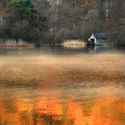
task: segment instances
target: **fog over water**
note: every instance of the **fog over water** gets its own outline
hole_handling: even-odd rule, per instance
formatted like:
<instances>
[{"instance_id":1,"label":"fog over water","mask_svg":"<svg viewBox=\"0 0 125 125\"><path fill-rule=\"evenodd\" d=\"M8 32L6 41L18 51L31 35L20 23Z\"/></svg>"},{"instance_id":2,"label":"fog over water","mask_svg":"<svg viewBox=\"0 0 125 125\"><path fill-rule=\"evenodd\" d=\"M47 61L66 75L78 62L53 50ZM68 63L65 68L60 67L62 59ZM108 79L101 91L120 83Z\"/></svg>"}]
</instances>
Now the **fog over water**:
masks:
<instances>
[{"instance_id":1,"label":"fog over water","mask_svg":"<svg viewBox=\"0 0 125 125\"><path fill-rule=\"evenodd\" d=\"M76 88L85 89L91 88L92 90L95 86L97 90L97 88L109 86L111 87L115 87L115 86L124 88L124 75L125 67L124 69L125 63L124 65L125 57L125 53L124 49L104 47L87 48L85 47L81 49L67 48L59 46L55 46L57 47L45 47L38 49L33 48L27 49L25 48L21 49L9 49L11 48L5 49L0 49L0 63L1 69L0 67L1 75L0 77L1 81L1 86L5 87L9 86L10 88L13 87L32 87L44 89L58 88L60 90L65 88L67 89Z\"/></svg>"},{"instance_id":2,"label":"fog over water","mask_svg":"<svg viewBox=\"0 0 125 125\"><path fill-rule=\"evenodd\" d=\"M123 48L96 47L94 48L70 48L58 46L53 47L43 47L38 49L34 48L16 48L18 49L2 48L0 50L0 108L3 115L0 115L0 123L5 124L3 123L8 123L11 121L5 118L12 115L11 122L14 122L15 124L27 124L26 121L28 121L30 125L39 124L47 125L45 124L70 125L98 125L106 125L104 124L111 125L109 124L116 125L116 124L121 125L125 123L124 116L123 116L125 109L125 49ZM25 113L25 117L23 120L24 115ZM95 122L96 118L98 120ZM13 118L16 116L16 119Z\"/></svg>"}]
</instances>

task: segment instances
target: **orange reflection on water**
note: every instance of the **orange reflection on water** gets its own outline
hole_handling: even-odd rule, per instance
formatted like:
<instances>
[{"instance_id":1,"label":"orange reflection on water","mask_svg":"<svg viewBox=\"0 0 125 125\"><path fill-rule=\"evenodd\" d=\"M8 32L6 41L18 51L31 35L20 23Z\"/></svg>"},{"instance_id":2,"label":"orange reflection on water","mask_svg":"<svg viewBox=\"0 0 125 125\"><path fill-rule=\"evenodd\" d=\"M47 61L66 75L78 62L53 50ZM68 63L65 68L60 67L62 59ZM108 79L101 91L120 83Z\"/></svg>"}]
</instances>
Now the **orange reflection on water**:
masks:
<instances>
[{"instance_id":1,"label":"orange reflection on water","mask_svg":"<svg viewBox=\"0 0 125 125\"><path fill-rule=\"evenodd\" d=\"M77 125L84 125L85 123L85 117L82 111L82 108L80 104L76 102L69 102L67 108L67 118L70 119L74 119L74 124Z\"/></svg>"},{"instance_id":2,"label":"orange reflection on water","mask_svg":"<svg viewBox=\"0 0 125 125\"><path fill-rule=\"evenodd\" d=\"M117 98L109 98L107 99L103 98L101 99L96 100L96 102L94 106L92 107L92 111L90 113L89 120L89 124L92 125L111 125L109 124L116 125L121 125L123 124L121 120L123 119L124 115L122 115L125 110L124 108L121 109L123 110L119 109L120 104L123 107L125 106L124 101L118 102L121 101Z\"/></svg>"},{"instance_id":3,"label":"orange reflection on water","mask_svg":"<svg viewBox=\"0 0 125 125\"><path fill-rule=\"evenodd\" d=\"M7 116L6 118L7 114L7 111L4 103L0 100L0 123L3 123L7 121Z\"/></svg>"},{"instance_id":4,"label":"orange reflection on water","mask_svg":"<svg viewBox=\"0 0 125 125\"><path fill-rule=\"evenodd\" d=\"M36 100L36 101L34 105L34 109L36 112L37 113L45 114L48 115L52 115L52 118L55 119L59 119L62 117L60 117L62 114L62 107L60 103L59 104L57 98L53 97L49 100L48 101L46 97L41 97L37 99Z\"/></svg>"},{"instance_id":5,"label":"orange reflection on water","mask_svg":"<svg viewBox=\"0 0 125 125\"><path fill-rule=\"evenodd\" d=\"M65 102L61 102L60 104L60 100L55 97L49 98L43 97L39 97L31 100L29 99L24 99L20 98L20 99L9 100L1 99L0 104L0 124L4 124L25 125L35 125L39 124L46 125L93 125L123 125L125 122L125 101L124 99L120 99L116 97L106 97L102 96L104 97L99 97L95 99L84 99L81 101L68 100Z\"/></svg>"}]
</instances>

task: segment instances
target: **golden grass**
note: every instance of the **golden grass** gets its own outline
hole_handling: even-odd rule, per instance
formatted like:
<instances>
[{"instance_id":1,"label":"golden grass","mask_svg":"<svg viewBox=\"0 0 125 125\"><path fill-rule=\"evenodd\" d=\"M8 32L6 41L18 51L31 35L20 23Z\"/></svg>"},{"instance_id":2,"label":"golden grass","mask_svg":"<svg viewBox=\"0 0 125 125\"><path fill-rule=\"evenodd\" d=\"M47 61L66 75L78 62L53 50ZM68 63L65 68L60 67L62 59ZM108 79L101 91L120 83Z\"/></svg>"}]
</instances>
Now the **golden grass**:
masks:
<instances>
[{"instance_id":1,"label":"golden grass","mask_svg":"<svg viewBox=\"0 0 125 125\"><path fill-rule=\"evenodd\" d=\"M84 48L85 47L85 43L83 41L77 40L66 40L68 41L64 41L64 42L60 44L66 48L77 49Z\"/></svg>"},{"instance_id":2,"label":"golden grass","mask_svg":"<svg viewBox=\"0 0 125 125\"><path fill-rule=\"evenodd\" d=\"M63 42L62 45L84 45L86 44L82 41L78 40L67 40Z\"/></svg>"}]
</instances>

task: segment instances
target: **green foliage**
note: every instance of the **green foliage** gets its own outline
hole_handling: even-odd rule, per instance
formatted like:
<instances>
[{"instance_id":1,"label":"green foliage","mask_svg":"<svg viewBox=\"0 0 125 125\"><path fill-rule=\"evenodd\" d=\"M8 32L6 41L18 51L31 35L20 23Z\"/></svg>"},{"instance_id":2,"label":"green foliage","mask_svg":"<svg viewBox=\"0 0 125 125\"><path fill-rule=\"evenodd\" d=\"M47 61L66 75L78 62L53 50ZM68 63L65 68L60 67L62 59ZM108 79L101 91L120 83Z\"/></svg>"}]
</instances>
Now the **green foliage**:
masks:
<instances>
[{"instance_id":1,"label":"green foliage","mask_svg":"<svg viewBox=\"0 0 125 125\"><path fill-rule=\"evenodd\" d=\"M17 41L19 39L26 40L28 42L39 42L43 37L44 39L43 33L49 28L46 26L47 18L45 16L41 15L36 11L35 12L34 7L30 0L14 0L16 1L12 1L8 4L8 8L6 12L7 12L7 16L5 17L3 22L1 22L0 29L0 37L3 39L10 39L12 38L16 40Z\"/></svg>"},{"instance_id":2,"label":"green foliage","mask_svg":"<svg viewBox=\"0 0 125 125\"><path fill-rule=\"evenodd\" d=\"M26 20L31 20L32 19L33 11L34 13L34 8L30 0L17 0L13 1L9 3L9 7L10 9L14 7L18 8L20 12L20 19L23 20L28 19Z\"/></svg>"}]
</instances>

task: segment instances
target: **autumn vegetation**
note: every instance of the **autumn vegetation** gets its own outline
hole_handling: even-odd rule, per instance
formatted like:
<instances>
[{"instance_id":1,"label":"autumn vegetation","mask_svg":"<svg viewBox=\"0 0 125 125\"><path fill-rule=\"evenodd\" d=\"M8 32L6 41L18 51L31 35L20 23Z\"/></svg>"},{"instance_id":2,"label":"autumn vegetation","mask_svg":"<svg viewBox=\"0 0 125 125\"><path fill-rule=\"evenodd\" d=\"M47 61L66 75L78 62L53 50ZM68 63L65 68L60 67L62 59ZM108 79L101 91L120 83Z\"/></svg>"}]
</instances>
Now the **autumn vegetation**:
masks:
<instances>
[{"instance_id":1,"label":"autumn vegetation","mask_svg":"<svg viewBox=\"0 0 125 125\"><path fill-rule=\"evenodd\" d=\"M88 37L92 34L90 33L104 32L110 34L111 34L112 38L115 38L110 42L117 41L118 45L124 45L125 43L125 33L125 27L124 26L125 22L124 17L125 19L125 7L124 0L57 0L59 1L53 0L48 0L50 1L44 0L0 0L0 39L4 41L4 40L9 39L15 39L18 43L18 39L21 39L26 41L29 42L35 43L36 45L47 44L59 43L63 41L73 39L77 39L87 41Z\"/></svg>"},{"instance_id":2,"label":"autumn vegetation","mask_svg":"<svg viewBox=\"0 0 125 125\"><path fill-rule=\"evenodd\" d=\"M125 63L124 60L125 56L123 52L119 53L89 54L81 53L83 54L60 54L59 51L55 55L50 52L55 50L53 49L47 53L46 52L48 51L46 47L45 50L42 54L40 49L32 49L32 51L19 51L20 49L11 50L1 49L0 62L0 125L125 125L125 98L124 94L125 82L124 67ZM125 17L124 13L125 5L124 0L0 0L0 44L5 42L7 40L14 40L17 42L21 40L31 43L35 43L37 47L43 44L49 44L60 43L66 41L64 44L69 44L69 39L71 44L78 41L87 41L87 38L94 32L105 32L112 35L119 45L125 45ZM79 43L80 46L85 44L83 43ZM35 50L35 56L32 52ZM16 54L12 53L16 51Z\"/></svg>"}]
</instances>

